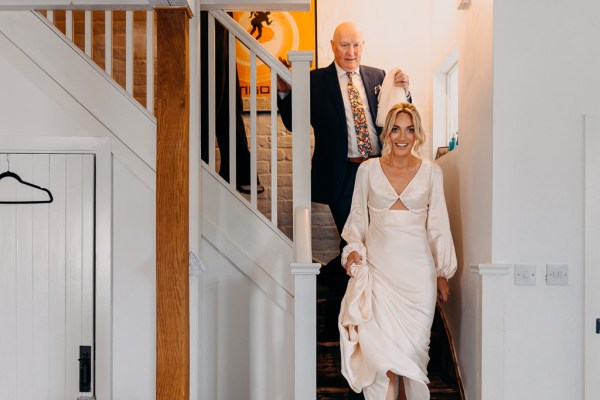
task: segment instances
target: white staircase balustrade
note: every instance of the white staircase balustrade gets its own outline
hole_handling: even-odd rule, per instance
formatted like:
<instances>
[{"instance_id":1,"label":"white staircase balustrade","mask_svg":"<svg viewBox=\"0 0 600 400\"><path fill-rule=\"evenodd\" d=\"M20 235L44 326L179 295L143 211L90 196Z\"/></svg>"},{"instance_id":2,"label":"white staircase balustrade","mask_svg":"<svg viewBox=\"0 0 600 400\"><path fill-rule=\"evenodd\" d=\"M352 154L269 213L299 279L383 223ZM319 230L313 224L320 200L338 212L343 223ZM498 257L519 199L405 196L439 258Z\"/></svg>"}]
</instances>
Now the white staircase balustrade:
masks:
<instances>
[{"instance_id":1,"label":"white staircase balustrade","mask_svg":"<svg viewBox=\"0 0 600 400\"><path fill-rule=\"evenodd\" d=\"M257 57L271 70L270 143L271 160L259 160L268 162L271 175L270 188L270 220L276 227L278 222L278 153L277 139L278 125L276 88L278 77L292 86L294 91L293 118L294 133L292 137L292 211L301 206L310 207L310 137L309 114L309 69L313 56L312 52L289 51L289 59L292 64L292 73L231 17L223 11L215 10L209 12L208 25L208 52L209 56L208 71L208 107L209 113L208 164L211 170L216 170L216 127L215 114L216 108L215 89L215 23L221 24L229 33L229 82L236 82L236 58L235 39L249 50L250 56L250 87L249 116L250 176L251 182L250 205L257 210L257 153L257 108L256 79ZM235 193L237 184L236 169L236 128L235 124L236 88L232 83L229 87L229 153L230 189Z\"/></svg>"},{"instance_id":2,"label":"white staircase balustrade","mask_svg":"<svg viewBox=\"0 0 600 400\"><path fill-rule=\"evenodd\" d=\"M153 114L154 108L154 56L155 52L154 45L154 11L138 11L139 15L145 14L146 21L144 34L146 39L145 51L146 75L144 84L146 95L138 99L146 102L145 106L149 113ZM125 33L124 82L124 88L129 95L134 96L134 89L138 84L134 71L136 46L134 46L134 38L136 34L140 34L134 24L134 10L125 10ZM104 69L107 74L116 81L116 72L114 68L114 44L115 12L124 12L107 10L103 12L104 34ZM64 33L67 39L74 42L76 34L74 30L76 22L76 16L72 10L50 10L39 12L45 16L50 24L57 26L57 17L60 12L64 13L65 28ZM84 15L84 43L82 51L93 60L94 30L94 18L98 18L101 13L95 13L89 10L80 11Z\"/></svg>"}]
</instances>

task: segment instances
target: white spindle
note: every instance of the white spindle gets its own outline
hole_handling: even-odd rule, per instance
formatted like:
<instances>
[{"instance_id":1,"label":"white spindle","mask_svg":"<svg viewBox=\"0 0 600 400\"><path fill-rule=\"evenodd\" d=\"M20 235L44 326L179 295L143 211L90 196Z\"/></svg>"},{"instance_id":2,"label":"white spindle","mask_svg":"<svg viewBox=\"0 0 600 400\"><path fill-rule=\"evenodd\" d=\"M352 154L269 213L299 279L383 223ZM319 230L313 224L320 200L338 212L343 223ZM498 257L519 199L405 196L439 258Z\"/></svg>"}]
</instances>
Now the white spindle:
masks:
<instances>
[{"instance_id":1,"label":"white spindle","mask_svg":"<svg viewBox=\"0 0 600 400\"><path fill-rule=\"evenodd\" d=\"M229 82L229 168L230 184L233 189L236 189L237 179L237 160L236 156L237 150L237 140L236 129L237 117L236 119L237 111L236 74L236 49L235 36L230 31L228 34L229 56L229 78L228 76Z\"/></svg>"},{"instance_id":2,"label":"white spindle","mask_svg":"<svg viewBox=\"0 0 600 400\"><path fill-rule=\"evenodd\" d=\"M271 221L277 227L278 219L278 161L277 153L278 147L277 138L278 117L277 110L277 74L275 70L271 70Z\"/></svg>"},{"instance_id":3,"label":"white spindle","mask_svg":"<svg viewBox=\"0 0 600 400\"><path fill-rule=\"evenodd\" d=\"M252 207L257 209L257 173L256 169L257 163L257 114L256 93L257 89L256 54L252 51L250 51L250 129L251 133L250 154L251 158L250 165L251 200Z\"/></svg>"},{"instance_id":4,"label":"white spindle","mask_svg":"<svg viewBox=\"0 0 600 400\"><path fill-rule=\"evenodd\" d=\"M208 49L207 53L208 63L208 131L209 161L210 169L214 171L216 162L215 147L215 66L214 62L215 58L215 24L214 17L209 13L207 22L208 28L207 36L208 44Z\"/></svg>"},{"instance_id":5,"label":"white spindle","mask_svg":"<svg viewBox=\"0 0 600 400\"><path fill-rule=\"evenodd\" d=\"M53 10L48 10L47 13L47 18L50 23L54 24L54 14Z\"/></svg>"},{"instance_id":6,"label":"white spindle","mask_svg":"<svg viewBox=\"0 0 600 400\"><path fill-rule=\"evenodd\" d=\"M92 56L92 36L93 32L92 23L92 13L90 10L86 10L85 13L85 28L84 32L85 36L85 51L86 55L91 58Z\"/></svg>"},{"instance_id":7,"label":"white spindle","mask_svg":"<svg viewBox=\"0 0 600 400\"><path fill-rule=\"evenodd\" d=\"M133 11L126 11L126 91L131 94L133 94Z\"/></svg>"},{"instance_id":8,"label":"white spindle","mask_svg":"<svg viewBox=\"0 0 600 400\"><path fill-rule=\"evenodd\" d=\"M105 11L105 71L112 77L112 11Z\"/></svg>"},{"instance_id":9,"label":"white spindle","mask_svg":"<svg viewBox=\"0 0 600 400\"><path fill-rule=\"evenodd\" d=\"M68 39L72 41L73 39L73 13L70 9L65 12L65 32Z\"/></svg>"},{"instance_id":10,"label":"white spindle","mask_svg":"<svg viewBox=\"0 0 600 400\"><path fill-rule=\"evenodd\" d=\"M154 35L154 11L147 11L146 14L146 86L146 107L149 112L153 114L154 102L154 51L153 53L154 45L153 41Z\"/></svg>"}]
</instances>

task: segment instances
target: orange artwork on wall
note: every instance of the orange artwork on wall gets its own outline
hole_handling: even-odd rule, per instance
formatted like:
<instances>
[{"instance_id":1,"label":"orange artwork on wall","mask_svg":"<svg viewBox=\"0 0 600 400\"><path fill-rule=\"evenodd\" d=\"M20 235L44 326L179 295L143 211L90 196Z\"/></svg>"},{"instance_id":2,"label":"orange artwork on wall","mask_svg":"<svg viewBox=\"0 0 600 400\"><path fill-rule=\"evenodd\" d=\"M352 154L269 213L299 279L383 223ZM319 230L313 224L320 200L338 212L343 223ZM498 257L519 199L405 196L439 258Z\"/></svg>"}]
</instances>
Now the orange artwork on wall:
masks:
<instances>
[{"instance_id":1,"label":"orange artwork on wall","mask_svg":"<svg viewBox=\"0 0 600 400\"><path fill-rule=\"evenodd\" d=\"M304 50L316 52L316 31L315 0L311 0L310 11L301 12L257 11L234 12L233 17L236 21L275 57L287 59L287 52L291 50ZM244 110L248 112L250 99L249 93L250 83L250 51L237 40L236 49L237 68L241 87ZM261 60L257 58L257 111L270 111L271 82L270 69ZM317 62L313 60L311 70Z\"/></svg>"}]
</instances>

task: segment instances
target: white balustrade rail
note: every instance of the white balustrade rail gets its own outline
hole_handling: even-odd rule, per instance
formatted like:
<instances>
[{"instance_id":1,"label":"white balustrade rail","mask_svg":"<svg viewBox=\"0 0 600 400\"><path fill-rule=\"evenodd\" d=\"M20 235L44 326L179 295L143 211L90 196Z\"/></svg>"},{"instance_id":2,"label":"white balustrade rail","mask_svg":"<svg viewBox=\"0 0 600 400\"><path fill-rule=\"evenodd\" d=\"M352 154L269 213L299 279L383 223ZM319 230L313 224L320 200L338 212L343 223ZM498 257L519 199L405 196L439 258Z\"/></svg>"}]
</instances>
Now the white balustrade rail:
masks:
<instances>
[{"instance_id":1,"label":"white balustrade rail","mask_svg":"<svg viewBox=\"0 0 600 400\"><path fill-rule=\"evenodd\" d=\"M229 38L228 82L236 82L236 39L248 48L250 56L250 108L249 113L250 139L249 144L251 157L250 164L251 189L250 203L253 208L257 208L257 104L256 77L257 59L261 60L271 71L270 76L271 98L270 117L271 158L270 162L271 182L271 222L277 227L278 204L278 146L277 77L291 85L294 94L292 100L292 190L294 261L290 266L294 278L295 324L295 400L308 400L316 398L316 276L319 272L320 264L313 262L312 256L310 170L310 97L309 70L313 55L310 51L289 51L288 58L292 67L291 72L261 45L232 18L223 11L210 11L208 20L209 64L208 68L209 126L209 166L215 169L215 66L210 60L215 58L214 31L215 23L221 23L228 32ZM231 190L236 191L236 88L234 84L229 84L229 169Z\"/></svg>"},{"instance_id":2,"label":"white balustrade rail","mask_svg":"<svg viewBox=\"0 0 600 400\"><path fill-rule=\"evenodd\" d=\"M209 12L208 27L208 48L209 60L215 53L214 37L215 19L229 32L229 82L236 82L236 40L248 49L250 54L249 122L250 167L251 190L250 203L253 208L257 208L257 112L256 76L257 60L261 61L271 70L270 79L271 94L270 123L270 158L269 162L271 175L270 190L270 220L277 227L278 210L278 150L277 77L291 85L294 93L293 101L292 170L293 211L302 205L310 208L310 137L309 114L309 68L313 57L312 52L302 51L291 51L287 54L292 66L292 73L271 54L242 27L224 11L217 10ZM235 124L236 90L235 85L229 84L229 155L230 187L235 191L237 182L236 171L236 128ZM215 71L214 62L209 62L208 68L209 122L209 156L208 163L211 169L216 169L215 137L216 133L215 110Z\"/></svg>"},{"instance_id":3,"label":"white balustrade rail","mask_svg":"<svg viewBox=\"0 0 600 400\"><path fill-rule=\"evenodd\" d=\"M98 64L102 63L94 59L93 46L99 38L94 33L94 23L104 23L103 39L104 43L104 71L116 81L116 74L124 72L125 78L123 83L125 91L141 102L146 102L145 108L152 115L154 110L154 56L155 52L154 43L154 11L135 11L139 15L145 14L146 22L144 31L140 33L140 28L135 27L134 10L96 12L89 10L82 11L62 10L49 10L45 12L47 20L53 25L57 26L59 12L64 14L64 34L70 41L74 42L76 34L75 29L76 20L75 13L83 13L84 19L84 40L81 50ZM121 72L115 70L114 44L115 28L115 16L116 12L125 13L124 25L125 29L125 47L124 68ZM146 73L145 80L141 84L145 86L145 96L137 96L133 89L140 84L135 80L140 78L135 73L135 51L140 48L134 45L134 39L136 35L145 35L145 54Z\"/></svg>"}]
</instances>

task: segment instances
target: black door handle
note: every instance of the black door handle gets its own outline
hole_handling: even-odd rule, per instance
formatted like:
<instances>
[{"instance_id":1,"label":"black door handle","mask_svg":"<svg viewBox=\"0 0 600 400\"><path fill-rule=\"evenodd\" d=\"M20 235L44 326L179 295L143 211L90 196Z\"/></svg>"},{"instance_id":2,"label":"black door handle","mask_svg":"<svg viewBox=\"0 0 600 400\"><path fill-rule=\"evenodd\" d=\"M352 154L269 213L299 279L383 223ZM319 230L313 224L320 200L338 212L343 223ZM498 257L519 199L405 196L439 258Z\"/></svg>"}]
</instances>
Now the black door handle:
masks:
<instances>
[{"instance_id":1,"label":"black door handle","mask_svg":"<svg viewBox=\"0 0 600 400\"><path fill-rule=\"evenodd\" d=\"M91 392L91 346L80 346L79 357L79 392Z\"/></svg>"}]
</instances>

